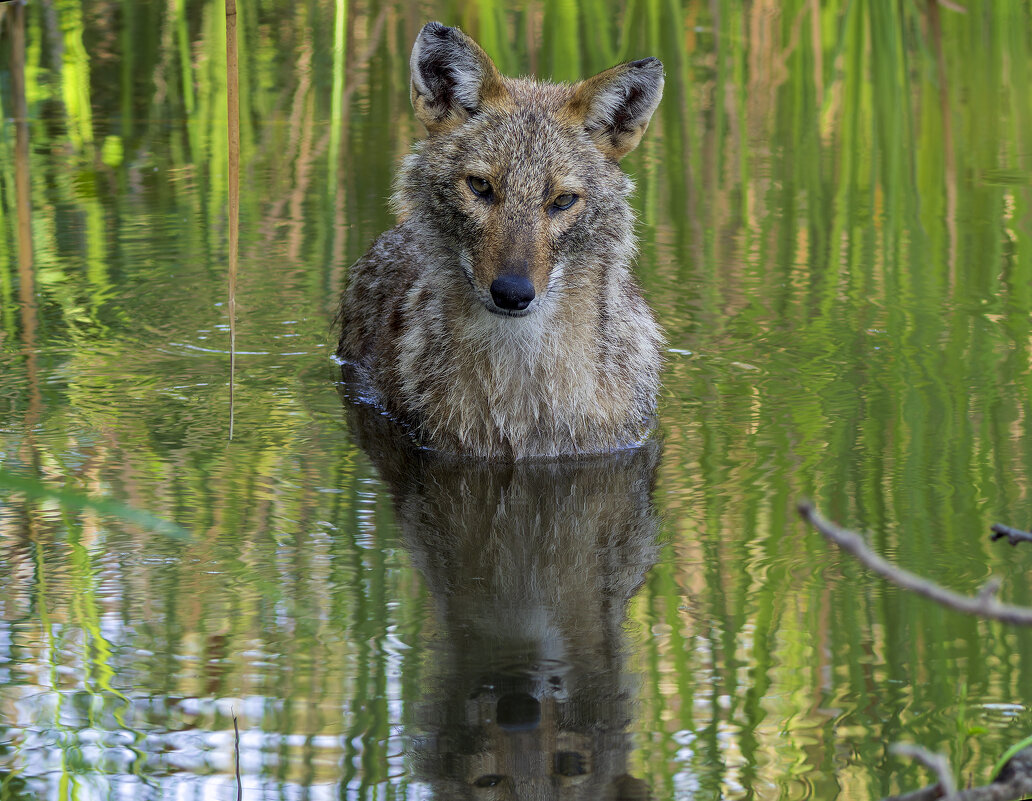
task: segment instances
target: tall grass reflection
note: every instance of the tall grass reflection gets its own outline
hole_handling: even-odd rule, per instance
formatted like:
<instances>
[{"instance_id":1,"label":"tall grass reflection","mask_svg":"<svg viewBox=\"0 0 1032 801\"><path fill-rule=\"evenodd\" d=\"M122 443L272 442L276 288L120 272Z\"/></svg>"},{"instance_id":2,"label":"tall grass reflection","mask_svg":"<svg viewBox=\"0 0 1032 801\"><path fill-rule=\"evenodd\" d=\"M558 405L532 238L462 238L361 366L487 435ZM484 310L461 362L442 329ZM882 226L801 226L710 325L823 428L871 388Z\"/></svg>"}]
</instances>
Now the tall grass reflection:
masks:
<instances>
[{"instance_id":1,"label":"tall grass reflection","mask_svg":"<svg viewBox=\"0 0 1032 801\"><path fill-rule=\"evenodd\" d=\"M408 52L427 17L458 25L482 42L506 73L576 79L623 59L657 55L666 67L666 94L644 144L624 162L636 180L641 251L637 269L671 343L660 416L665 437L655 499L664 516L661 553L629 608L620 671L642 679L625 754L654 797L871 800L923 781L883 755L886 740L921 741L977 777L1032 726L1032 636L949 616L842 566L792 520L794 500L807 495L842 523L871 532L876 548L960 591L975 592L990 572L1005 577L1014 603L1032 603L1029 554L992 550L984 534L995 519L1026 525L1032 476L1032 5L1016 0L894 3L870 0L451 2L240 0L241 207L236 432L227 448L225 19L222 0L47 0L0 4L0 401L2 468L51 489L102 496L179 523L192 537L178 541L104 511L0 486L0 781L11 797L92 799L198 797L228 787L230 710L240 712L245 796L380 799L412 798L420 780L447 787L434 741L455 730L462 688L477 684L472 654L449 652L447 643L476 623L448 612L445 566L409 567L430 544L397 540L391 506L434 490L382 485L340 421L329 322L349 266L393 220L387 201L398 160L419 136L408 99ZM123 696L133 701L124 718L142 758L118 744ZM94 740L100 719L104 761L53 721ZM420 729L420 759L404 757L398 736ZM24 49L15 40L17 10L23 11ZM484 590L462 590L487 609Z\"/></svg>"}]
</instances>

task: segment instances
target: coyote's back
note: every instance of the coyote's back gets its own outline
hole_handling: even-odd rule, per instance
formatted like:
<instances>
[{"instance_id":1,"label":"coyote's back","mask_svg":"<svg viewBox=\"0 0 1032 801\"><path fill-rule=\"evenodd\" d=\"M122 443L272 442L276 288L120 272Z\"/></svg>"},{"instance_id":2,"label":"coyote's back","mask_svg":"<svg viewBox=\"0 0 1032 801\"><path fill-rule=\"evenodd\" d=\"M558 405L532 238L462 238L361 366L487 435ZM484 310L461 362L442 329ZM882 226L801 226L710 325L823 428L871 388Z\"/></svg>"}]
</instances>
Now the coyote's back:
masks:
<instances>
[{"instance_id":1,"label":"coyote's back","mask_svg":"<svg viewBox=\"0 0 1032 801\"><path fill-rule=\"evenodd\" d=\"M572 86L501 77L487 55L461 31L430 22L419 34L411 56L412 106L429 134L405 160L393 197L402 222L381 237L353 267L341 303L339 356L368 382L386 411L407 425L422 444L445 451L508 459L615 450L639 442L652 426L661 360L661 333L629 268L635 253L633 215L626 199L633 186L616 162L637 145L662 94L662 66L656 58L623 64Z\"/></svg>"}]
</instances>

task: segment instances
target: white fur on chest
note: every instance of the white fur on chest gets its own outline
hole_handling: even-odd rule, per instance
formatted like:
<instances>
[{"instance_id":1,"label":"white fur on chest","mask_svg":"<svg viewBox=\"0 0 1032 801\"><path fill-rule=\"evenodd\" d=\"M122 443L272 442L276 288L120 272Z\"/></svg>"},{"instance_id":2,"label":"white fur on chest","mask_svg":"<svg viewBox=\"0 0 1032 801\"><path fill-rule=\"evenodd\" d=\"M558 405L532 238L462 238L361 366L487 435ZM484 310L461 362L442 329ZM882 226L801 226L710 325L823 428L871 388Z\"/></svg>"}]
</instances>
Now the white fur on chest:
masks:
<instances>
[{"instance_id":1,"label":"white fur on chest","mask_svg":"<svg viewBox=\"0 0 1032 801\"><path fill-rule=\"evenodd\" d=\"M425 309L419 315L427 324L410 326L402 338L400 367L407 395L419 398L421 416L430 431L444 431L464 439L505 439L516 444L539 438L575 440L586 422L596 420L606 411L596 364L595 345L590 341L591 322L579 327L553 315L547 307L524 317L498 316L479 306L469 305L459 311L442 304L429 315ZM427 338L433 330L440 339L431 364L423 363ZM437 371L433 381L426 381L426 369Z\"/></svg>"},{"instance_id":2,"label":"white fur on chest","mask_svg":"<svg viewBox=\"0 0 1032 801\"><path fill-rule=\"evenodd\" d=\"M486 367L480 378L497 426L510 426L546 424L572 425L597 405L599 393L594 356L588 343L568 327L549 321L533 320L535 315L519 318L482 319L497 317L486 310L469 328L460 341L471 349L479 349L482 355L477 361ZM539 314L543 317L548 313L543 309Z\"/></svg>"}]
</instances>

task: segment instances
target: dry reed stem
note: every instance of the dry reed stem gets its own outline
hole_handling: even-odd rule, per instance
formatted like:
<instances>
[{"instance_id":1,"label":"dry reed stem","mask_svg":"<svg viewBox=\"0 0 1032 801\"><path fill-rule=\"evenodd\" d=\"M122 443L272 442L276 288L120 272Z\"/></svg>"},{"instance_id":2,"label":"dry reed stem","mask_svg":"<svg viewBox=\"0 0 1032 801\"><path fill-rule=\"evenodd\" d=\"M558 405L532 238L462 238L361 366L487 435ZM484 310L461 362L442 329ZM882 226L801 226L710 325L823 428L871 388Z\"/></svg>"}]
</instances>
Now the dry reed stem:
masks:
<instances>
[{"instance_id":1,"label":"dry reed stem","mask_svg":"<svg viewBox=\"0 0 1032 801\"><path fill-rule=\"evenodd\" d=\"M234 731L234 745L235 767L235 773L237 788L237 801L242 801L242 785L240 769L240 754L238 719L234 713L233 717Z\"/></svg>"}]
</instances>

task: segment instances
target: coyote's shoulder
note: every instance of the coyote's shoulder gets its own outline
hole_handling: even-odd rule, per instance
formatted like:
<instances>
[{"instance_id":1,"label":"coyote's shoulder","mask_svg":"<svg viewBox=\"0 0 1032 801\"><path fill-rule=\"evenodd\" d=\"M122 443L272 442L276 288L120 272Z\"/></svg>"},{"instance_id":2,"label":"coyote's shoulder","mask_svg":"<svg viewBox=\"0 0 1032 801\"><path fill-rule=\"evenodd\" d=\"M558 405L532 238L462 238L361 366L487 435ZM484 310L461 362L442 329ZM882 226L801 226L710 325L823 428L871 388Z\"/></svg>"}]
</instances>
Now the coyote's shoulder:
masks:
<instances>
[{"instance_id":1,"label":"coyote's shoulder","mask_svg":"<svg viewBox=\"0 0 1032 801\"><path fill-rule=\"evenodd\" d=\"M408 425L422 443L446 451L509 459L613 450L640 441L652 424L660 365L661 333L629 269L635 253L633 215L626 199L633 186L616 162L638 143L662 94L662 66L655 58L624 64L573 86L501 77L482 49L458 30L430 22L418 36L411 59L413 106L430 134L405 161L395 189L401 224L384 234L352 268L341 304L339 357L365 374L386 411Z\"/></svg>"}]
</instances>

